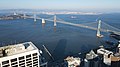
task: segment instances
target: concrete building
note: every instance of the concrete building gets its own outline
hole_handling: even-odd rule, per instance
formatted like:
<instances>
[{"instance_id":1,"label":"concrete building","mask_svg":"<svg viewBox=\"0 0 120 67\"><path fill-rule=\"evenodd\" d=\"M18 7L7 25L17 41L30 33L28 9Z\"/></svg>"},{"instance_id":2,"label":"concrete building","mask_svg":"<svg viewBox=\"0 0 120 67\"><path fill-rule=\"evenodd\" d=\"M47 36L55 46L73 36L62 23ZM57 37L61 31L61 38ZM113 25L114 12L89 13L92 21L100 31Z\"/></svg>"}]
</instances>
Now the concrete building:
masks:
<instances>
[{"instance_id":1,"label":"concrete building","mask_svg":"<svg viewBox=\"0 0 120 67\"><path fill-rule=\"evenodd\" d=\"M103 57L103 61L105 64L110 66L111 64L111 57L113 54L113 52L111 51L109 51L103 48L101 48L97 50L97 54L104 56Z\"/></svg>"},{"instance_id":2,"label":"concrete building","mask_svg":"<svg viewBox=\"0 0 120 67\"><path fill-rule=\"evenodd\" d=\"M118 53L120 53L120 40L117 48L118 49Z\"/></svg>"},{"instance_id":3,"label":"concrete building","mask_svg":"<svg viewBox=\"0 0 120 67\"><path fill-rule=\"evenodd\" d=\"M114 56L111 56L111 67L120 67L120 54L118 53L114 54Z\"/></svg>"},{"instance_id":4,"label":"concrete building","mask_svg":"<svg viewBox=\"0 0 120 67\"><path fill-rule=\"evenodd\" d=\"M81 63L80 58L68 57L64 60L68 63L67 64L66 67L75 67L80 66L80 61Z\"/></svg>"},{"instance_id":5,"label":"concrete building","mask_svg":"<svg viewBox=\"0 0 120 67\"><path fill-rule=\"evenodd\" d=\"M84 67L101 67L99 66L100 62L99 58L97 54L96 55L92 49L90 52L86 54L86 58L84 60Z\"/></svg>"},{"instance_id":6,"label":"concrete building","mask_svg":"<svg viewBox=\"0 0 120 67\"><path fill-rule=\"evenodd\" d=\"M4 46L6 47L0 47L0 67L40 67L39 62L39 54L40 56L38 48L31 42L27 42L23 43L14 45Z\"/></svg>"}]
</instances>

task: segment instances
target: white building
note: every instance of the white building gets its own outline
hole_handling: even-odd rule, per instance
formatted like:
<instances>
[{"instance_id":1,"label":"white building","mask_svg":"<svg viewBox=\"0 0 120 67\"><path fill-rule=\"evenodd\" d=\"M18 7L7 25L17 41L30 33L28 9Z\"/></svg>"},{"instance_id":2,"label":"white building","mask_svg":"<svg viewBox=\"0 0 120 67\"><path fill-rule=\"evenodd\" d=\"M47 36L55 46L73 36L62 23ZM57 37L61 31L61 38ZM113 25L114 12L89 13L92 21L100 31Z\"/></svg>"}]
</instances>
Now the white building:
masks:
<instances>
[{"instance_id":1,"label":"white building","mask_svg":"<svg viewBox=\"0 0 120 67\"><path fill-rule=\"evenodd\" d=\"M94 60L97 59L98 55L96 54L95 53L92 49L90 52L86 54L86 58L84 60L84 67L98 67L99 66L98 63L99 65L99 60Z\"/></svg>"},{"instance_id":2,"label":"white building","mask_svg":"<svg viewBox=\"0 0 120 67\"><path fill-rule=\"evenodd\" d=\"M40 56L38 48L31 42L27 42L23 43L14 45L4 46L6 47L0 47L0 67L40 67L39 64L39 54Z\"/></svg>"},{"instance_id":3,"label":"white building","mask_svg":"<svg viewBox=\"0 0 120 67\"><path fill-rule=\"evenodd\" d=\"M111 65L111 57L113 54L113 52L111 51L109 51L103 48L101 48L97 50L97 53L103 55L103 62L107 65Z\"/></svg>"},{"instance_id":4,"label":"white building","mask_svg":"<svg viewBox=\"0 0 120 67\"><path fill-rule=\"evenodd\" d=\"M120 53L120 42L119 40L118 49L118 53Z\"/></svg>"},{"instance_id":5,"label":"white building","mask_svg":"<svg viewBox=\"0 0 120 67\"><path fill-rule=\"evenodd\" d=\"M87 60L92 59L93 59L99 56L93 52L95 51L91 50L90 52L86 54L86 59L89 59Z\"/></svg>"},{"instance_id":6,"label":"white building","mask_svg":"<svg viewBox=\"0 0 120 67\"><path fill-rule=\"evenodd\" d=\"M67 67L75 67L80 66L80 61L81 63L80 58L68 57L64 60L67 61L68 64Z\"/></svg>"}]
</instances>

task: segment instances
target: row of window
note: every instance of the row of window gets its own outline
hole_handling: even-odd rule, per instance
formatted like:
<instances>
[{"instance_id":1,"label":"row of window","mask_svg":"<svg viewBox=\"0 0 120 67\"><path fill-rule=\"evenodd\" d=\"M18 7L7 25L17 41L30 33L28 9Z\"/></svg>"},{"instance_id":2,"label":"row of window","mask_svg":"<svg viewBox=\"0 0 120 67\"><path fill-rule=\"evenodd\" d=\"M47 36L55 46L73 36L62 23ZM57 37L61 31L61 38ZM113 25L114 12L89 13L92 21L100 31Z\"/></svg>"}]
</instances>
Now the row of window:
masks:
<instances>
[{"instance_id":1,"label":"row of window","mask_svg":"<svg viewBox=\"0 0 120 67\"><path fill-rule=\"evenodd\" d=\"M10 62L9 61L9 60L3 61L2 64L3 67L9 67L10 65L9 63L10 63L11 62L11 66L14 67L18 67L18 62L20 67L25 67L25 61L26 61L26 65L29 67L32 67L32 59L33 58L33 63L34 66L38 66L38 56L37 55L39 54L35 53L33 54L32 55L34 57L32 57L31 58L31 54L27 55L26 56L26 60L25 58L24 56L20 57L17 59L18 58L11 59ZM18 60L20 61L17 61Z\"/></svg>"},{"instance_id":2,"label":"row of window","mask_svg":"<svg viewBox=\"0 0 120 67\"><path fill-rule=\"evenodd\" d=\"M38 57L36 52L34 55L33 53L33 67L37 67L38 65Z\"/></svg>"}]
</instances>

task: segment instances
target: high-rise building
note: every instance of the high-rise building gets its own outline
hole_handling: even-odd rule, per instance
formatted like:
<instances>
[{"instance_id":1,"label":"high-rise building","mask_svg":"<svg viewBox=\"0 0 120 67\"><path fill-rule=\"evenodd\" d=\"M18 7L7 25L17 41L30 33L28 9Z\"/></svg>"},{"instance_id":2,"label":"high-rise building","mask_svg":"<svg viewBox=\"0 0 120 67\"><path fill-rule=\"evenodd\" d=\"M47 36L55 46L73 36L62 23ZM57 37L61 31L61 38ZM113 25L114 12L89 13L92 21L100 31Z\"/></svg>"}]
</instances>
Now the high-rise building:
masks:
<instances>
[{"instance_id":1,"label":"high-rise building","mask_svg":"<svg viewBox=\"0 0 120 67\"><path fill-rule=\"evenodd\" d=\"M39 55L39 49L31 42L27 42L23 43L14 45L4 46L5 47L0 47L0 67L40 67L39 62L39 57L40 53Z\"/></svg>"},{"instance_id":2,"label":"high-rise building","mask_svg":"<svg viewBox=\"0 0 120 67\"><path fill-rule=\"evenodd\" d=\"M100 67L100 60L97 54L95 54L95 53L92 49L90 52L86 54L86 58L84 60L84 67Z\"/></svg>"},{"instance_id":3,"label":"high-rise building","mask_svg":"<svg viewBox=\"0 0 120 67\"><path fill-rule=\"evenodd\" d=\"M111 57L113 54L113 52L105 49L103 48L101 48L97 50L97 54L104 56L103 57L103 61L105 64L110 66L111 64Z\"/></svg>"}]
</instances>

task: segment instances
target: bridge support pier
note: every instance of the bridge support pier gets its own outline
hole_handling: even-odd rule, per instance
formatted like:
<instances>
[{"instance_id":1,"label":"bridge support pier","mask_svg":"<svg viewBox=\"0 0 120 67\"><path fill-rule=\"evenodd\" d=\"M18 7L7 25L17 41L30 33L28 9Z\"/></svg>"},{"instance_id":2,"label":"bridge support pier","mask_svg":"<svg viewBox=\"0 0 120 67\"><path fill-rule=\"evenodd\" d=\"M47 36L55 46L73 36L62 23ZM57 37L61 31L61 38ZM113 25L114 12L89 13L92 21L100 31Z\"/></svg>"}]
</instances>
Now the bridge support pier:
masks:
<instances>
[{"instance_id":1,"label":"bridge support pier","mask_svg":"<svg viewBox=\"0 0 120 67\"><path fill-rule=\"evenodd\" d=\"M42 20L42 24L45 24L45 20L43 18Z\"/></svg>"},{"instance_id":2,"label":"bridge support pier","mask_svg":"<svg viewBox=\"0 0 120 67\"><path fill-rule=\"evenodd\" d=\"M45 24L45 20L43 18L42 20L42 28L44 28Z\"/></svg>"}]
</instances>

